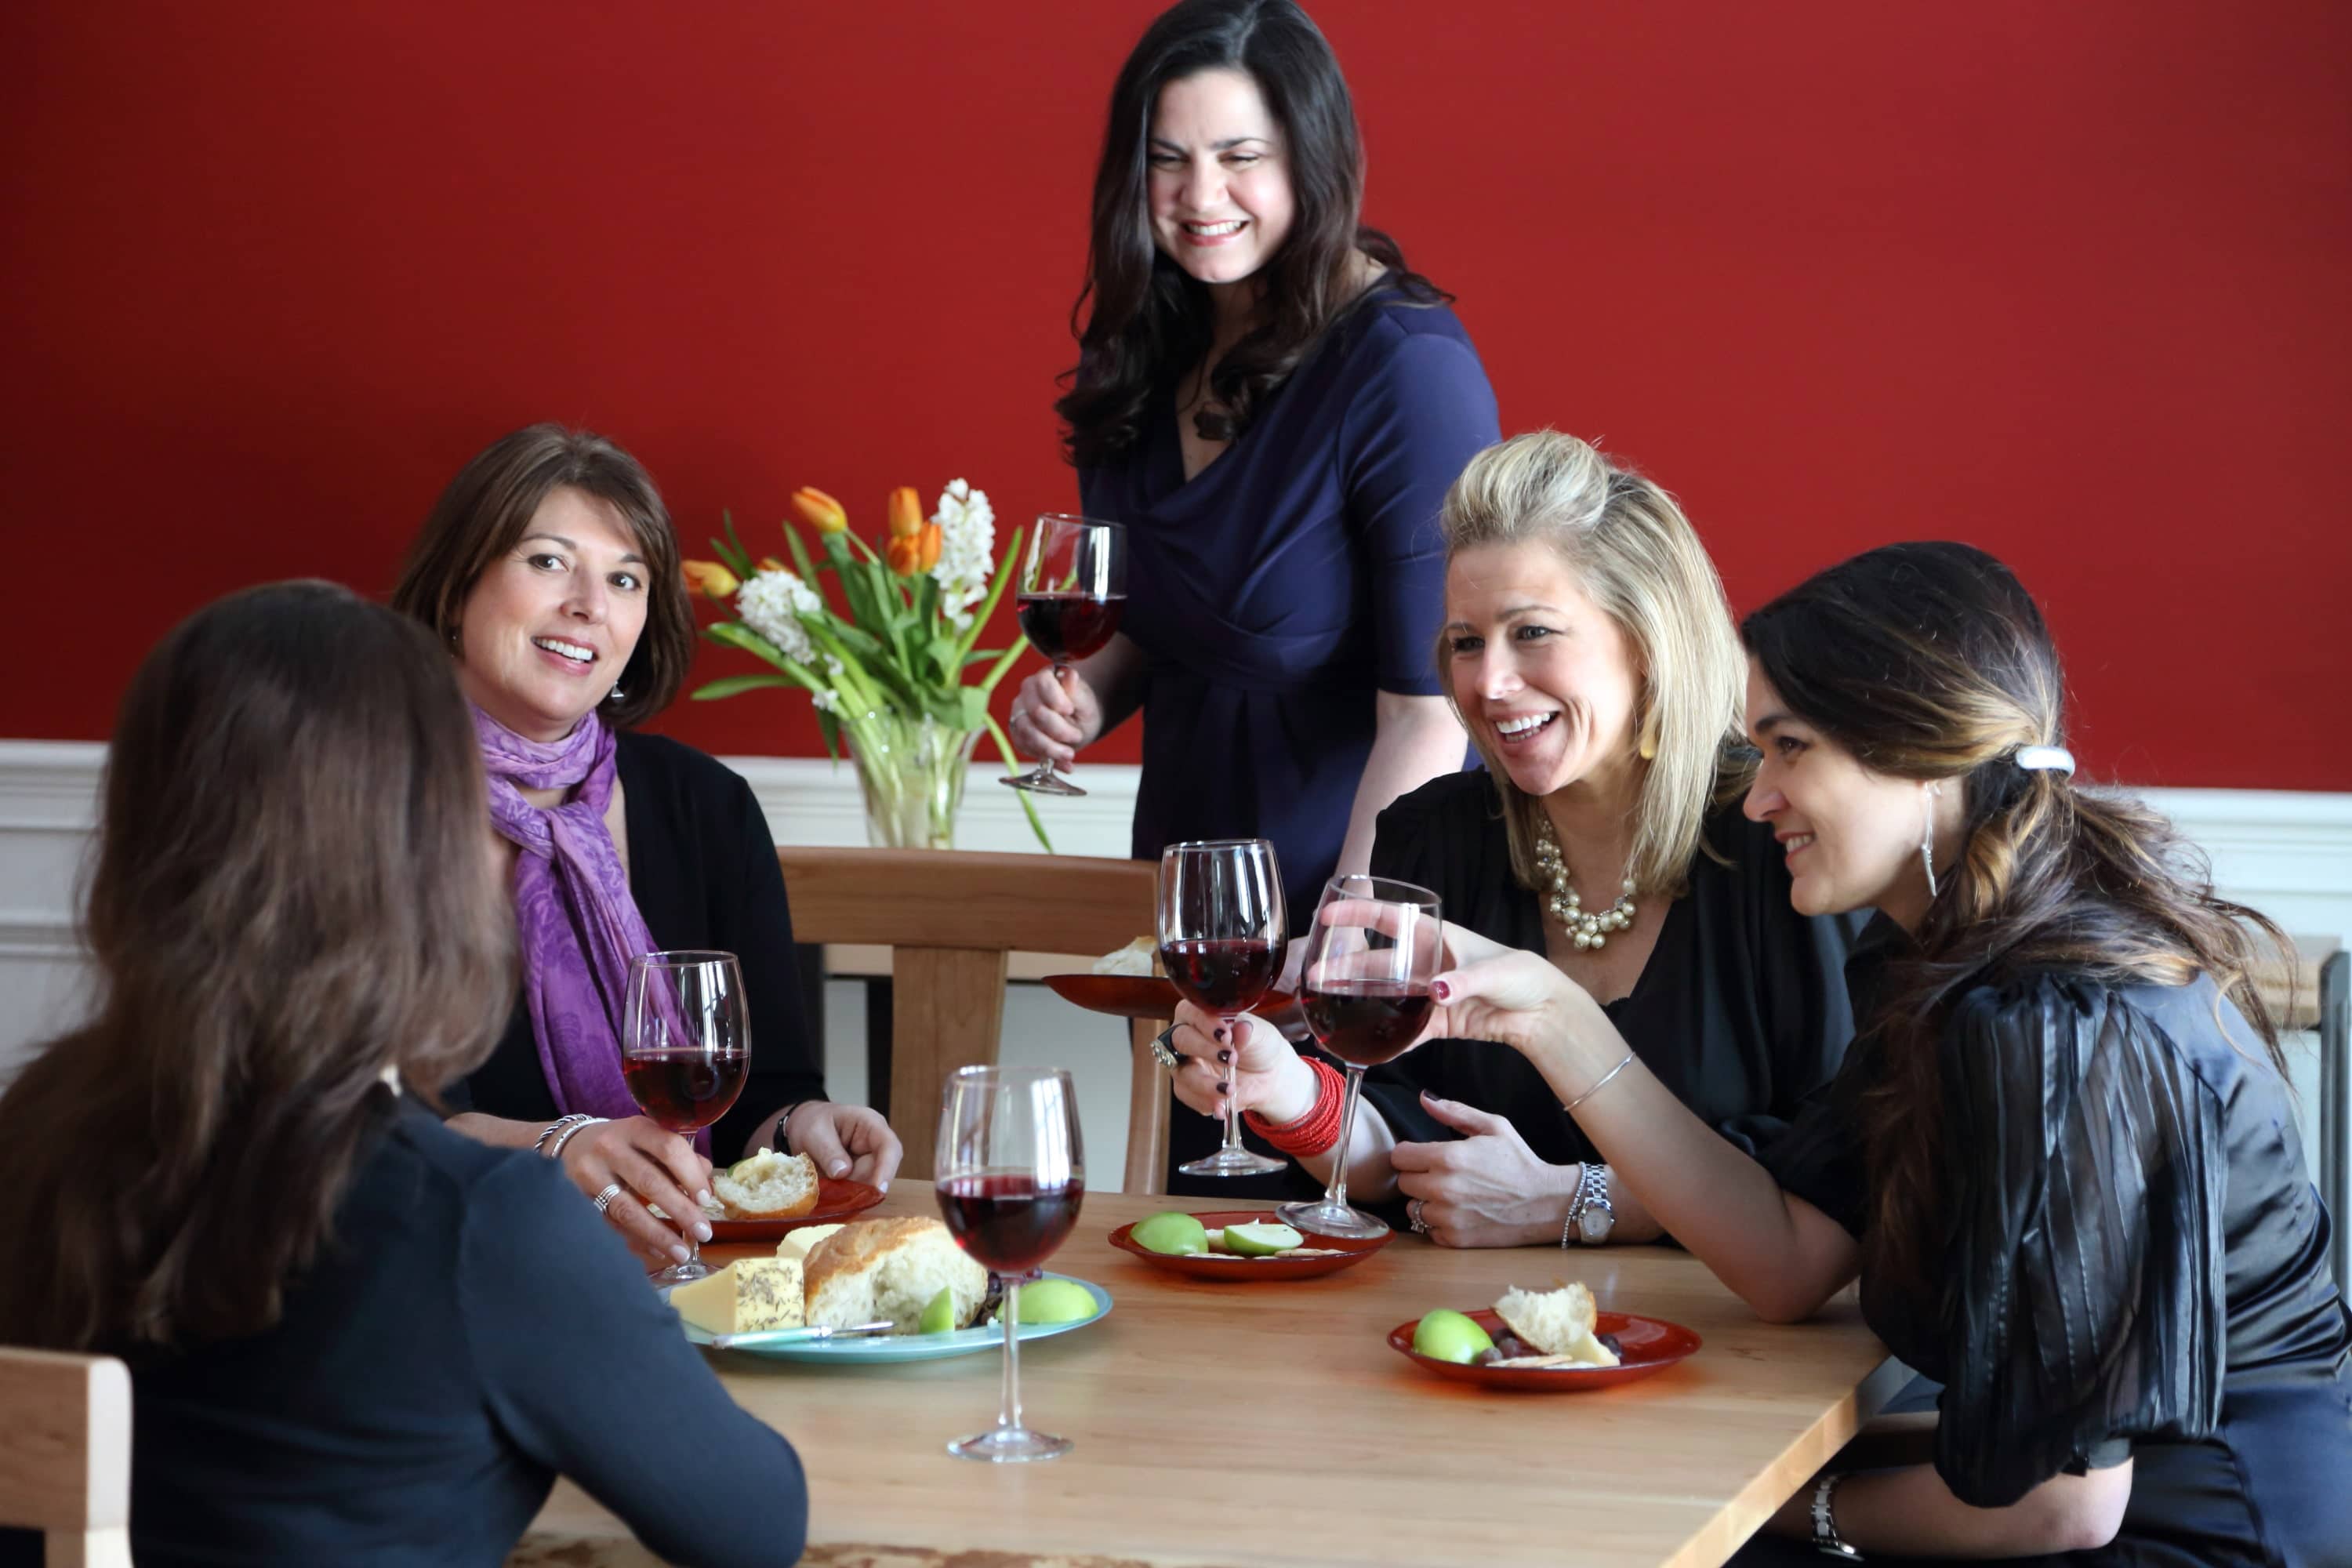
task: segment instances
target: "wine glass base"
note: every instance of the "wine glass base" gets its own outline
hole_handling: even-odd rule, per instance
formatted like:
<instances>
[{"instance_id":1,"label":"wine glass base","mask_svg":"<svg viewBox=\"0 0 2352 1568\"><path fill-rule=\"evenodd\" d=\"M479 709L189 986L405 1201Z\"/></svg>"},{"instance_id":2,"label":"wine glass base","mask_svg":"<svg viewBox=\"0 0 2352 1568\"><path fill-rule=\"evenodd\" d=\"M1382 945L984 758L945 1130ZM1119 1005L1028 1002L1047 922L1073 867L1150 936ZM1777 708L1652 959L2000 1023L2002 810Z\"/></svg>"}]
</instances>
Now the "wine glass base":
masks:
<instances>
[{"instance_id":1,"label":"wine glass base","mask_svg":"<svg viewBox=\"0 0 2352 1568\"><path fill-rule=\"evenodd\" d=\"M1199 1176L1231 1177L1267 1173L1286 1169L1287 1162L1268 1158L1244 1149L1221 1149L1211 1155L1178 1166L1181 1173Z\"/></svg>"},{"instance_id":2,"label":"wine glass base","mask_svg":"<svg viewBox=\"0 0 2352 1568\"><path fill-rule=\"evenodd\" d=\"M947 1443L947 1451L961 1458L996 1463L1020 1463L1051 1459L1069 1453L1075 1446L1070 1439L1020 1426L999 1426L989 1431Z\"/></svg>"},{"instance_id":3,"label":"wine glass base","mask_svg":"<svg viewBox=\"0 0 2352 1568\"><path fill-rule=\"evenodd\" d=\"M1276 1212L1281 1221L1303 1232L1339 1238L1370 1240L1388 1235L1391 1227L1377 1217L1348 1205L1325 1199L1313 1202L1294 1202L1277 1205Z\"/></svg>"},{"instance_id":4,"label":"wine glass base","mask_svg":"<svg viewBox=\"0 0 2352 1568\"><path fill-rule=\"evenodd\" d=\"M650 1282L658 1288L684 1284L709 1277L715 1271L698 1257L686 1262L675 1264L649 1277Z\"/></svg>"},{"instance_id":5,"label":"wine glass base","mask_svg":"<svg viewBox=\"0 0 2352 1568\"><path fill-rule=\"evenodd\" d=\"M1032 773L1003 777L998 781L1003 784L1027 792L1059 797L1083 797L1088 793L1085 790L1050 773L1043 774Z\"/></svg>"}]
</instances>

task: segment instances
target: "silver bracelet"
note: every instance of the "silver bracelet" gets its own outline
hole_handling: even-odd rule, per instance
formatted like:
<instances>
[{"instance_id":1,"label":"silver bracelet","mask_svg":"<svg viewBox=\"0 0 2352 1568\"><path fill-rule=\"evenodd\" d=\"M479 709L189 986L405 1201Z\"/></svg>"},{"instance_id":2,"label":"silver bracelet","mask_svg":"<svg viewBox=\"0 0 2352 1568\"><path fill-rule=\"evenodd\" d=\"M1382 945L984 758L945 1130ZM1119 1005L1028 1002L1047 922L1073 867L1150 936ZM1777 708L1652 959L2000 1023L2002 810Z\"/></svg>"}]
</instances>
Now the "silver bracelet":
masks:
<instances>
[{"instance_id":1,"label":"silver bracelet","mask_svg":"<svg viewBox=\"0 0 2352 1568\"><path fill-rule=\"evenodd\" d=\"M572 1113L561 1116L546 1126L537 1137L532 1146L532 1152L545 1155L548 1140L571 1127L588 1119L588 1113Z\"/></svg>"},{"instance_id":2,"label":"silver bracelet","mask_svg":"<svg viewBox=\"0 0 2352 1568\"><path fill-rule=\"evenodd\" d=\"M1625 1055L1610 1070L1580 1095L1564 1104L1563 1110L1571 1112L1604 1087L1633 1061L1635 1053L1630 1047Z\"/></svg>"},{"instance_id":3,"label":"silver bracelet","mask_svg":"<svg viewBox=\"0 0 2352 1568\"><path fill-rule=\"evenodd\" d=\"M608 1119L582 1114L572 1125L563 1129L547 1150L545 1157L552 1161L559 1160L562 1148L574 1135L587 1127L605 1122Z\"/></svg>"},{"instance_id":4,"label":"silver bracelet","mask_svg":"<svg viewBox=\"0 0 2352 1568\"><path fill-rule=\"evenodd\" d=\"M1813 1533L1812 1542L1818 1552L1824 1555L1850 1562L1864 1561L1864 1554L1842 1539L1835 1525L1832 1504L1834 1491L1844 1478L1843 1473L1824 1476L1815 1489L1811 1507Z\"/></svg>"}]
</instances>

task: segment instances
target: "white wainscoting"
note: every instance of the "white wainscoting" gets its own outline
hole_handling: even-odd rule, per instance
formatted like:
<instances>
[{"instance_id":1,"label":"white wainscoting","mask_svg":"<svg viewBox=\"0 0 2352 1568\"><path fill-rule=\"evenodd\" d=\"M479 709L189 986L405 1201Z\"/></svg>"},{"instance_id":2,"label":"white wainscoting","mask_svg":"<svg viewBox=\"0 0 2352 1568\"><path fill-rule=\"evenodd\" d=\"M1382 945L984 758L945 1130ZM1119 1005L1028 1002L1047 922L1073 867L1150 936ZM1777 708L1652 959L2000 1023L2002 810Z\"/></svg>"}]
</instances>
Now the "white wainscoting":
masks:
<instances>
[{"instance_id":1,"label":"white wainscoting","mask_svg":"<svg viewBox=\"0 0 2352 1568\"><path fill-rule=\"evenodd\" d=\"M104 748L93 742L0 742L0 1077L28 1044L64 1025L84 1004L84 978L74 920L77 879L92 825ZM2352 938L2352 794L2212 790L2152 790L2146 794L2210 854L2216 884L2224 894L2264 911L2292 932ZM820 759L730 758L753 786L780 841L851 846L865 842L864 821L853 769ZM1097 764L1073 775L1092 793L1081 799L1041 801L1039 809L1060 853L1124 856L1138 769ZM1078 1062L1104 1057L1118 1045L1102 1023L1032 987L1021 987L1008 1005L1007 1058ZM1013 793L996 785L997 766L975 758L958 838L963 847L1019 852L1037 848ZM833 1091L845 1100L863 1099L862 1001L854 986L842 984L828 998L828 1072ZM1124 1051L1117 1053L1086 1121L1098 1168L1118 1170L1124 1116ZM2294 1051L2307 1114L2316 1101L2314 1046L2305 1041Z\"/></svg>"}]
</instances>

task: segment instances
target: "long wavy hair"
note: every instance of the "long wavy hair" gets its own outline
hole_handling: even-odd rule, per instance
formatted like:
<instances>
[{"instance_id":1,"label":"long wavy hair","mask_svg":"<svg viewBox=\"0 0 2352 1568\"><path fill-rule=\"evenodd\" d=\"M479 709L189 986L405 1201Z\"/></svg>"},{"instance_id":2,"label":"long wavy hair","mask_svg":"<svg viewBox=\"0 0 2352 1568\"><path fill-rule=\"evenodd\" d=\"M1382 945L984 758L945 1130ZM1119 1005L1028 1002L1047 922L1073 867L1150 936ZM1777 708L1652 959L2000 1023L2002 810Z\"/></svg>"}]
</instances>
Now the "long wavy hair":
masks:
<instances>
[{"instance_id":1,"label":"long wavy hair","mask_svg":"<svg viewBox=\"0 0 2352 1568\"><path fill-rule=\"evenodd\" d=\"M1641 890L1680 896L1696 854L1716 853L1704 838L1707 816L1745 791L1754 767L1740 731L1745 662L1718 573L1675 497L1652 480L1575 437L1549 429L1511 437L1475 456L1449 489L1440 517L1449 565L1465 550L1538 542L1557 552L1626 638L1642 676L1634 728L1637 742L1653 753L1643 764L1627 874ZM1523 887L1542 888L1534 853L1542 801L1517 789L1476 728L1467 725L1501 798L1512 867ZM1451 669L1451 629L1441 628L1434 653L1436 669ZM1447 702L1461 715L1450 676L1444 683Z\"/></svg>"},{"instance_id":2,"label":"long wavy hair","mask_svg":"<svg viewBox=\"0 0 2352 1568\"><path fill-rule=\"evenodd\" d=\"M1959 864L1940 882L1908 953L1893 963L1876 1019L1856 1022L1881 1034L1883 1068L1865 1096L1865 1152L1874 1183L1873 1264L1910 1283L1926 1283L1952 1224L1937 1173L1946 1153L1938 1035L1962 991L2036 970L2065 970L2111 984L2182 984L2209 974L2285 1071L2273 1022L2249 973L2258 955L2252 932L2284 948L2279 929L2252 910L2215 897L2203 858L2158 815L2136 800L2086 790L2064 772L2019 768L2020 747L2065 744L2063 674L2042 614L2018 579L1996 558L1964 543L1912 542L1873 550L1820 574L1748 616L1741 630L1748 649L1788 708L1881 775L1958 784L1964 809Z\"/></svg>"},{"instance_id":3,"label":"long wavy hair","mask_svg":"<svg viewBox=\"0 0 2352 1568\"><path fill-rule=\"evenodd\" d=\"M1115 83L1093 192L1087 281L1071 313L1081 355L1056 405L1069 460L1083 468L1118 461L1139 438L1150 399L1205 356L1213 340L1209 290L1159 250L1153 239L1149 196L1149 135L1163 86L1204 71L1228 68L1255 80L1281 131L1297 208L1286 239L1260 271L1262 320L1217 364L1195 426L1206 440L1236 440L1322 337L1361 299L1374 293L1426 306L1450 298L1407 267L1394 239L1360 223L1364 158L1350 95L1336 58L1316 24L1291 0L1182 0L1154 20L1126 62ZM1355 258L1359 250L1387 268L1375 289L1359 293Z\"/></svg>"},{"instance_id":4,"label":"long wavy hair","mask_svg":"<svg viewBox=\"0 0 2352 1568\"><path fill-rule=\"evenodd\" d=\"M41 1048L0 1098L0 1228L16 1253L0 1277L0 1342L67 1350L151 1351L249 1335L277 1321L286 1287L330 1244L331 1220L362 1152L388 1121L394 1100L385 1072L430 1091L479 1065L493 1046L511 996L512 920L494 871L477 744L450 664L419 625L327 583L289 583L252 589L215 603L182 623L146 659L124 698L109 756L84 926L100 985L91 1021Z\"/></svg>"}]
</instances>

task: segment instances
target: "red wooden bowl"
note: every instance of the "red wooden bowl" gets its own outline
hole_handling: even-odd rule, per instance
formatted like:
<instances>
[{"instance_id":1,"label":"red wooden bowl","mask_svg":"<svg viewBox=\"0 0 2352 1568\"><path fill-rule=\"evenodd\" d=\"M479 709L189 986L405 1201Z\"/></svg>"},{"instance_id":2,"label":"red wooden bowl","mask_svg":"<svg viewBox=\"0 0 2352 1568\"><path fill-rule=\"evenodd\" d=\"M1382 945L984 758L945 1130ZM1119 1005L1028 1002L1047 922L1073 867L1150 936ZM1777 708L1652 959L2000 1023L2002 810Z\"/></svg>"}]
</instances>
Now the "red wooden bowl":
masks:
<instances>
[{"instance_id":1,"label":"red wooden bowl","mask_svg":"<svg viewBox=\"0 0 2352 1568\"><path fill-rule=\"evenodd\" d=\"M1111 1232L1109 1244L1150 1264L1190 1278L1227 1282L1303 1279L1329 1274L1360 1263L1388 1243L1391 1235L1367 1239L1328 1237L1301 1231L1306 1247L1331 1250L1330 1256L1252 1258L1212 1253L1184 1256L1158 1253L1133 1242L1131 1223ZM1244 1223L1283 1223L1271 1209L1198 1212L1193 1215L1210 1231Z\"/></svg>"}]
</instances>

